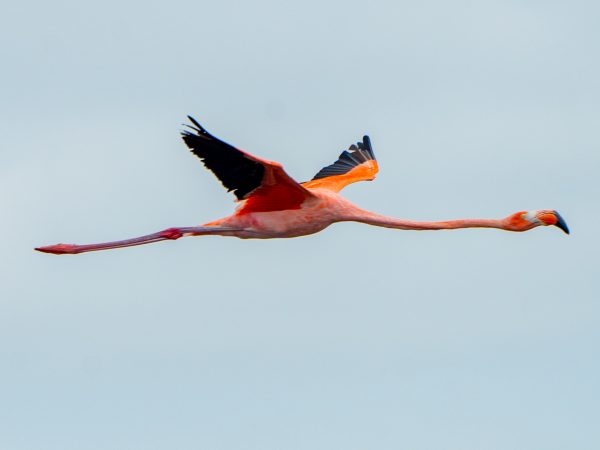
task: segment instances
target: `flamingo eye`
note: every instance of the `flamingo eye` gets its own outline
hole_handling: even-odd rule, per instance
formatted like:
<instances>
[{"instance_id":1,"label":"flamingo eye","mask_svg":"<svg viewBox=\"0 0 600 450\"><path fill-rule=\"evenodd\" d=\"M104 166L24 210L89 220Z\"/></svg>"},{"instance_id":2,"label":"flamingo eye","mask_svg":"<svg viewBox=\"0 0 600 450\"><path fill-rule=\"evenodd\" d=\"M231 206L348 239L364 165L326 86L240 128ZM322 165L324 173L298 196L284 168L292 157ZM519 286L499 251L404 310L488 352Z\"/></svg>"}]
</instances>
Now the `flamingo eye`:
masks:
<instances>
[{"instance_id":1,"label":"flamingo eye","mask_svg":"<svg viewBox=\"0 0 600 450\"><path fill-rule=\"evenodd\" d=\"M537 215L538 220L540 220L543 224L548 225L556 225L558 221L558 220L554 211L547 211L543 210L545 211L539 211Z\"/></svg>"},{"instance_id":2,"label":"flamingo eye","mask_svg":"<svg viewBox=\"0 0 600 450\"><path fill-rule=\"evenodd\" d=\"M540 225L544 223L539 217L540 212L542 211L528 211L522 215L523 219L524 219L533 224Z\"/></svg>"}]
</instances>

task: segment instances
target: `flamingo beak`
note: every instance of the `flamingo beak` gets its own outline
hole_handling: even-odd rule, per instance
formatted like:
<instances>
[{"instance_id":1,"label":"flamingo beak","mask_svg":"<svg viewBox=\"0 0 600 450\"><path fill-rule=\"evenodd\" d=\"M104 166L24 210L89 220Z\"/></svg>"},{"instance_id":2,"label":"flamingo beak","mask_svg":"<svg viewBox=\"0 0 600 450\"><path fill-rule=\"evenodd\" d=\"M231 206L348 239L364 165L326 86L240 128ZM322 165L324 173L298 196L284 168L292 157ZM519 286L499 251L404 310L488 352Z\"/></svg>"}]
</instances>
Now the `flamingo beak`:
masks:
<instances>
[{"instance_id":1,"label":"flamingo beak","mask_svg":"<svg viewBox=\"0 0 600 450\"><path fill-rule=\"evenodd\" d=\"M569 229L565 221L561 215L556 211L552 211L556 217L557 221L555 225L567 234L571 234L570 233Z\"/></svg>"}]
</instances>

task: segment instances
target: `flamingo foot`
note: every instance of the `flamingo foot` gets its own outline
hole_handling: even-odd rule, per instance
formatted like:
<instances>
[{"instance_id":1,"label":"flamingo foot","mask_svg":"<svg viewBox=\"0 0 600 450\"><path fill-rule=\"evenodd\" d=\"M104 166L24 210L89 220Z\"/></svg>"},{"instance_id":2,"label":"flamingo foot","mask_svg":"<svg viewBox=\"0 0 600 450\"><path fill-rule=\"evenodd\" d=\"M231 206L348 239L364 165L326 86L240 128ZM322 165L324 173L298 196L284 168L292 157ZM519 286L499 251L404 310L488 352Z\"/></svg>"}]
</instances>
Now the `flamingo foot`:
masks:
<instances>
[{"instance_id":1,"label":"flamingo foot","mask_svg":"<svg viewBox=\"0 0 600 450\"><path fill-rule=\"evenodd\" d=\"M77 249L78 245L68 244L57 244L48 246L35 248L35 250L46 253L57 254L71 254L78 253Z\"/></svg>"}]
</instances>

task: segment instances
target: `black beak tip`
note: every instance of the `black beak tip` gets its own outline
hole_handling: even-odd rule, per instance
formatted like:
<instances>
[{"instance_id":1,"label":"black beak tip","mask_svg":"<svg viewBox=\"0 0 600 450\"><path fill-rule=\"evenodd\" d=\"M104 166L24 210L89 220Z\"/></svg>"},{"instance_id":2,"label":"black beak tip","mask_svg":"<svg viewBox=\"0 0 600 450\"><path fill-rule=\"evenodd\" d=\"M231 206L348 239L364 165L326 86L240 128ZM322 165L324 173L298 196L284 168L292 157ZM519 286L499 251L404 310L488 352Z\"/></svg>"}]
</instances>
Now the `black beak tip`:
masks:
<instances>
[{"instance_id":1,"label":"black beak tip","mask_svg":"<svg viewBox=\"0 0 600 450\"><path fill-rule=\"evenodd\" d=\"M557 223L555 225L567 234L571 234L570 233L569 229L565 221L561 215L556 211L553 211L557 219Z\"/></svg>"}]
</instances>

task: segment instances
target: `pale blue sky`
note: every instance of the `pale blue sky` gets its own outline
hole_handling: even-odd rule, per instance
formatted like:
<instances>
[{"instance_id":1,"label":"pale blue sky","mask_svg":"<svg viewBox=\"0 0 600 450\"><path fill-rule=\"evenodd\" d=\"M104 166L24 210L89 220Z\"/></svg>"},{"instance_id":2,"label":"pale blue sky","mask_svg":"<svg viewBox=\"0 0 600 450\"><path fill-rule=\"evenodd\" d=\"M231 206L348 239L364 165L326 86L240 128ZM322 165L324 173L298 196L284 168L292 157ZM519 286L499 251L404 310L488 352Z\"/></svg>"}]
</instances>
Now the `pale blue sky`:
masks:
<instances>
[{"instance_id":1,"label":"pale blue sky","mask_svg":"<svg viewBox=\"0 0 600 450\"><path fill-rule=\"evenodd\" d=\"M108 2L17 2L3 6L0 27L2 65L0 95L0 208L4 213L0 228L0 448L10 450L206 449L285 450L377 449L446 450L593 450L600 446L599 280L598 260L600 112L600 8L596 2L570 1L274 2ZM230 214L233 199L184 147L178 132L189 113L219 137L263 157L279 161L299 180L308 179L366 132L370 134L381 170L376 181L347 187L344 194L364 208L400 217L431 220L465 217L500 217L522 209L558 209L573 231L569 237L552 227L519 234L496 231L407 232L340 223L315 236L288 240L254 241L207 237L62 258L33 252L32 247L60 242L88 243L137 236L172 226L192 225Z\"/></svg>"}]
</instances>

